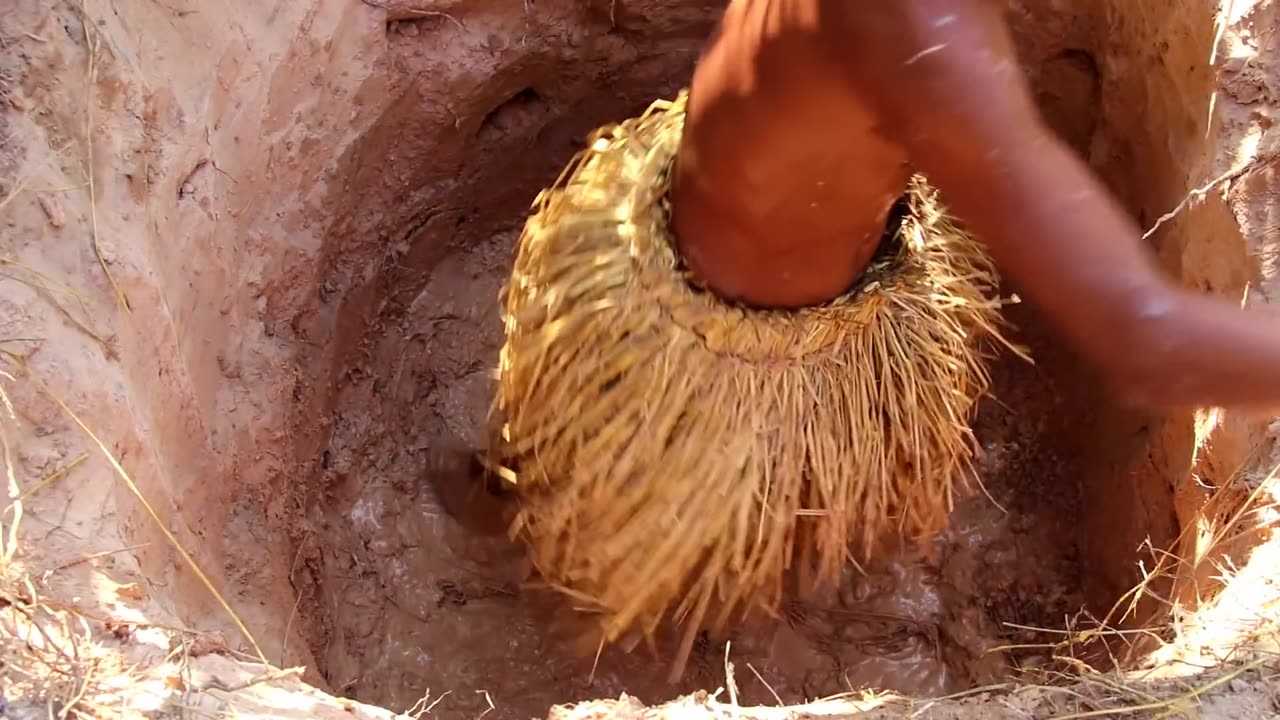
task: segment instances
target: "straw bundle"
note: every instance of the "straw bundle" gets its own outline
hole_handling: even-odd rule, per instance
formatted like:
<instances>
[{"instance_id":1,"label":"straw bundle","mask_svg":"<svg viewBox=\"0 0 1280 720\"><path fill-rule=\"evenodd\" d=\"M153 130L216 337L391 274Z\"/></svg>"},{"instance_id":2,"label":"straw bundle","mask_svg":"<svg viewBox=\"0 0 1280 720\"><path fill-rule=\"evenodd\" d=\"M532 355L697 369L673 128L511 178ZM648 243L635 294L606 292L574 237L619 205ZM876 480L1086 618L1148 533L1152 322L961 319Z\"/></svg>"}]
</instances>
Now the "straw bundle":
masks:
<instances>
[{"instance_id":1,"label":"straw bundle","mask_svg":"<svg viewBox=\"0 0 1280 720\"><path fill-rule=\"evenodd\" d=\"M599 612L605 643L637 630L649 636L666 617L687 622L682 659L698 629L719 627L752 608L774 609L796 559L806 586L837 579L849 556L866 558L890 534L922 540L944 527L971 453L970 411L989 385L978 334L1000 338L992 269L979 244L950 222L923 179L912 180L901 225L854 289L826 305L793 311L760 311L733 306L691 284L668 234L667 179L684 123L685 92L671 102L659 101L640 117L601 130L552 188L539 195L519 241L513 273L503 293L506 341L501 353L495 417L502 419L502 456L513 468L521 505L513 530L528 542L534 567L548 582Z\"/></svg>"}]
</instances>

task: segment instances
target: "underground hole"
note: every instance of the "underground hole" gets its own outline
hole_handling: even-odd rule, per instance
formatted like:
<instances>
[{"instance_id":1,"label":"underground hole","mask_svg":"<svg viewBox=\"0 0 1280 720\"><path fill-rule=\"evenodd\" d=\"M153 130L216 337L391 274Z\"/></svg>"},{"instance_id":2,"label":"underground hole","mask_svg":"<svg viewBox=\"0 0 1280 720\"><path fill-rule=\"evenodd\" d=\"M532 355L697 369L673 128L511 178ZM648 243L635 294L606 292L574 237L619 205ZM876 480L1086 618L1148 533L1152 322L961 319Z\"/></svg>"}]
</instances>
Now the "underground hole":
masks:
<instances>
[{"instance_id":1,"label":"underground hole","mask_svg":"<svg viewBox=\"0 0 1280 720\"><path fill-rule=\"evenodd\" d=\"M502 498L487 496L479 514L460 512L459 481L479 472L466 459L479 445L501 335L496 298L510 268L511 251L532 194L554 179L569 156L561 139L640 111L653 95L654 75L633 81L619 68L615 79L628 104L607 93L588 92L575 107L557 105L528 86L494 106L452 104L459 116L480 116L462 175L474 181L441 202L465 210L450 237L429 221L408 241L407 268L380 270L367 301L347 305L367 321L352 324L334 370L331 430L323 454L329 460L302 482L309 541L299 588L308 638L327 682L358 700L405 708L430 689L471 688L486 692L451 699L450 715L482 714L491 698L503 698L499 717L537 717L554 703L628 693L650 703L723 683L725 640L730 640L743 704L803 700L871 686L917 695L940 695L1006 679L1015 667L1044 661L1042 651L997 651L1002 646L1045 644L1070 616L1106 612L1130 574L1137 547L1109 547L1106 524L1090 523L1097 490L1147 449L1137 428L1149 421L1116 411L1074 360L1058 348L1027 305L1009 311L1039 363L1001 357L995 365L995 399L982 404L975 430L982 451L976 469L986 491L961 503L931 562L904 552L878 557L863 576L851 569L842 588L817 602L791 602L783 619L700 642L685 678L674 687L664 681L673 646L664 637L652 656L643 646L630 654L607 648L597 659L574 652L575 620L560 597L526 587L522 554L501 536ZM1048 121L1082 154L1100 123L1098 69L1083 50L1048 54L1032 75ZM1156 493L1129 499L1147 506L1146 531L1161 540L1172 524L1170 498ZM677 87L689 70L685 61L657 74L663 86ZM407 132L389 117L377 132L396 137ZM555 86L554 67L539 82ZM1082 526L1096 535L1082 543Z\"/></svg>"},{"instance_id":2,"label":"underground hole","mask_svg":"<svg viewBox=\"0 0 1280 720\"><path fill-rule=\"evenodd\" d=\"M527 123L546 112L548 105L534 88L526 87L515 93L492 110L482 120L478 134L480 141L509 133L523 123Z\"/></svg>"}]
</instances>

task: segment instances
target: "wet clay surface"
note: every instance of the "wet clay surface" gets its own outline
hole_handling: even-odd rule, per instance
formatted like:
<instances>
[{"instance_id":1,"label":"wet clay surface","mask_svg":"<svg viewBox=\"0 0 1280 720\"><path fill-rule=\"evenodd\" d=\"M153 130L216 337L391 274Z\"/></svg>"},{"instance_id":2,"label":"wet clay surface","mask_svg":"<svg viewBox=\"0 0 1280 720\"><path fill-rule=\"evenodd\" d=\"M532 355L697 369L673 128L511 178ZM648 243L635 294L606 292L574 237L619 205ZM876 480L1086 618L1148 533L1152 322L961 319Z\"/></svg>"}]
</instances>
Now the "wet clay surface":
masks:
<instances>
[{"instance_id":1,"label":"wet clay surface","mask_svg":"<svg viewBox=\"0 0 1280 720\"><path fill-rule=\"evenodd\" d=\"M794 702L872 686L928 697L1002 679L1011 661L994 647L1043 640L1036 632L1006 626L1057 627L1080 607L1079 572L1072 529L1077 517L1076 483L1071 467L1054 454L1056 392L1044 370L1012 358L999 363L996 391L1002 399L984 404L977 427L983 453L976 467L988 492L1005 510L980 493L962 502L932 564L908 550L881 557L862 574L851 568L842 587L820 599L790 602L780 622L759 621L715 642L704 637L682 682L669 686L664 679L675 645L666 637L654 649L607 649L597 658L576 652L574 640L584 628L559 597L529 586L521 551L501 533L504 502L474 485L478 473L467 457L478 445L491 391L491 365L502 340L495 295L506 276L514 229L445 259L397 325L369 350L369 363L352 368L341 388L334 436L325 458L324 489L309 507L309 526L327 542L306 547L295 581L303 591L304 608L324 632L316 647L329 683L363 701L406 708L425 693L450 691L434 711L446 717L474 716L494 704L493 718L538 717L553 703L628 693L650 704L723 683L726 639L744 703Z\"/></svg>"}]
</instances>

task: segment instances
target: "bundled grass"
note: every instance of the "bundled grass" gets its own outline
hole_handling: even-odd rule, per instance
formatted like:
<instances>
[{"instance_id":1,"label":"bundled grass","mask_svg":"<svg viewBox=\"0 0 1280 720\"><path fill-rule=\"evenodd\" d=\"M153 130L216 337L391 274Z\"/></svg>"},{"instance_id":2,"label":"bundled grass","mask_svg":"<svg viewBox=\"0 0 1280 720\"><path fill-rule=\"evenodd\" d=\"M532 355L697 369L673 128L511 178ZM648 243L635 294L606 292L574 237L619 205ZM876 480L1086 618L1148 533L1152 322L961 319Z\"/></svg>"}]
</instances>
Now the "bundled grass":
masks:
<instances>
[{"instance_id":1,"label":"bundled grass","mask_svg":"<svg viewBox=\"0 0 1280 720\"><path fill-rule=\"evenodd\" d=\"M535 566L546 580L599 611L605 643L635 630L649 635L668 616L687 622L683 656L698 629L717 628L753 609L774 610L797 557L803 589L836 579L850 556L866 558L886 536L926 539L944 526L955 495L963 488L972 445L968 421L989 380L977 335L1000 338L993 271L978 242L951 223L924 180L913 180L893 251L875 261L854 289L826 305L788 312L742 309L696 289L685 276L668 234L667 179L683 125L685 95L657 103L641 117L601 130L557 184L539 197L518 244L514 270L503 295L506 334L494 417L502 419L502 457L513 468L522 506L513 530L527 539Z\"/></svg>"}]
</instances>

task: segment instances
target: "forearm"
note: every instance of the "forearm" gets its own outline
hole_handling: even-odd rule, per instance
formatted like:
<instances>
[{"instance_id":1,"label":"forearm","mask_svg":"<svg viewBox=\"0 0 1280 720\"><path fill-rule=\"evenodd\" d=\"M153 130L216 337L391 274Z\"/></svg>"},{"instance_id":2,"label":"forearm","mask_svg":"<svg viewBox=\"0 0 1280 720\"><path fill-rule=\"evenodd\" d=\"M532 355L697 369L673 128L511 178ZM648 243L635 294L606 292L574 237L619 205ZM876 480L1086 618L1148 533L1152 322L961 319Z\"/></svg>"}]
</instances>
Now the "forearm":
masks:
<instances>
[{"instance_id":1,"label":"forearm","mask_svg":"<svg viewBox=\"0 0 1280 720\"><path fill-rule=\"evenodd\" d=\"M853 93L876 107L883 136L905 148L915 168L924 172L956 215L987 244L1002 274L1038 306L1061 336L1104 373L1118 391L1149 403L1171 406L1216 405L1255 409L1280 409L1280 323L1180 288L1161 274L1135 223L1087 167L1044 126L1022 73L1018 72L1013 42L995 0L898 0L892 3L827 0L820 4L827 52L840 63Z\"/></svg>"},{"instance_id":2,"label":"forearm","mask_svg":"<svg viewBox=\"0 0 1280 720\"><path fill-rule=\"evenodd\" d=\"M1142 403L1169 406L1216 405L1256 409L1280 409L1280 322L1271 322L1223 300L1196 295L1164 278L1141 239L1139 229L1084 164L1041 127L1032 134L990 146L1001 157L931 164L930 176L959 216L989 245L1000 268L1082 355L1098 366L1118 391ZM963 171L985 161L988 171Z\"/></svg>"},{"instance_id":3,"label":"forearm","mask_svg":"<svg viewBox=\"0 0 1280 720\"><path fill-rule=\"evenodd\" d=\"M1256 311L1247 311L1219 298L1180 291L1172 294L1171 310L1163 317L1151 320L1134 346L1136 359L1130 363L1132 399L1147 405L1174 407L1199 406L1220 406L1245 411L1280 412L1280 319L1265 316Z\"/></svg>"}]
</instances>

